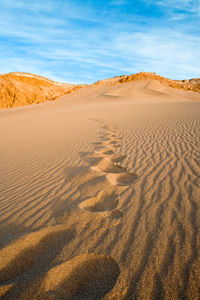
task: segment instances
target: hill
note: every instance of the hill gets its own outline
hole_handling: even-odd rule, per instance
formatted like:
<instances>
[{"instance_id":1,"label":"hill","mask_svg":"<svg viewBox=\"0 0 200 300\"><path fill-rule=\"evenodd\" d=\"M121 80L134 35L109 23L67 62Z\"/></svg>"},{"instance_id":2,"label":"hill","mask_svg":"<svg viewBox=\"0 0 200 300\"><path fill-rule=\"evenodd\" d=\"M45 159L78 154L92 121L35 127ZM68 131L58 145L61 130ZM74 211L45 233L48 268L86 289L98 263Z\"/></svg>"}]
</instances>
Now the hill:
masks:
<instances>
[{"instance_id":1,"label":"hill","mask_svg":"<svg viewBox=\"0 0 200 300\"><path fill-rule=\"evenodd\" d=\"M187 91L200 92L200 79L179 80L172 80L161 76L154 73L148 72L141 72L136 74L130 75L126 75L121 78L119 78L119 82L123 83L132 81L143 80L156 80L163 84L165 84L169 86L177 89L181 89Z\"/></svg>"},{"instance_id":2,"label":"hill","mask_svg":"<svg viewBox=\"0 0 200 300\"><path fill-rule=\"evenodd\" d=\"M27 105L41 103L47 101L51 101L56 99L59 97L76 90L82 87L82 85L77 85L61 83L56 82L41 76L36 75L27 73L18 73L12 72L14 73L4 74L0 75L0 108L7 108Z\"/></svg>"},{"instance_id":3,"label":"hill","mask_svg":"<svg viewBox=\"0 0 200 300\"><path fill-rule=\"evenodd\" d=\"M20 73L12 72L14 73L4 74L0 75L0 108L8 108L27 105L34 104L42 103L42 102L55 100L62 96L73 92L89 85L76 85L56 82L41 76L28 73ZM106 79L95 82L92 86L99 85L113 85L126 83L141 80L145 81L152 80L159 82L164 85L180 90L196 92L200 93L200 79L178 80L172 80L150 72L141 72L136 74L130 75L124 75Z\"/></svg>"}]
</instances>

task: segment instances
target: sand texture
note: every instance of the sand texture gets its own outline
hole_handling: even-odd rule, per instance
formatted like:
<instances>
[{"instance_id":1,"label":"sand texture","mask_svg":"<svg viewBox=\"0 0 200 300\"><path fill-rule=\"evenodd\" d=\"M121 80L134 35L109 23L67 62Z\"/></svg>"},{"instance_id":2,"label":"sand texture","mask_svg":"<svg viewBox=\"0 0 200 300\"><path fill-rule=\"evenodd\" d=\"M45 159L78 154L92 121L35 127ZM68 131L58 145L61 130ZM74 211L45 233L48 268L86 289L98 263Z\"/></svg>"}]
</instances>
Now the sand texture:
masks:
<instances>
[{"instance_id":1,"label":"sand texture","mask_svg":"<svg viewBox=\"0 0 200 300\"><path fill-rule=\"evenodd\" d=\"M120 299L124 300L135 299L200 299L200 133L200 94L172 88L157 80L141 78L143 80L129 80L111 85L104 81L81 89L75 93L64 96L58 101L17 108L1 110L0 115L1 144L0 195L0 299L53 300L61 299L76 300Z\"/></svg>"}]
</instances>

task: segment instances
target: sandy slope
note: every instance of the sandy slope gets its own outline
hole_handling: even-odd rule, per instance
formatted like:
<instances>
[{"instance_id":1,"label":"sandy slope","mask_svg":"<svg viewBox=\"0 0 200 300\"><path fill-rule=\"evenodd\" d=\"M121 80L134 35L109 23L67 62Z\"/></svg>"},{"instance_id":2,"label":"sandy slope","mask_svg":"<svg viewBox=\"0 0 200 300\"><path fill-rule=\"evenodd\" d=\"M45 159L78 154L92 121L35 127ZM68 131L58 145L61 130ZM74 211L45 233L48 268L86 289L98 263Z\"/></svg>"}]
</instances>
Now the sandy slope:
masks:
<instances>
[{"instance_id":1,"label":"sandy slope","mask_svg":"<svg viewBox=\"0 0 200 300\"><path fill-rule=\"evenodd\" d=\"M13 72L13 73L4 74L0 74L0 109L6 108L17 107L27 105L42 103L48 101L52 101L62 96L75 91L83 87L85 85L80 85L66 84L53 81L44 77L32 74L26 73L17 73Z\"/></svg>"},{"instance_id":2,"label":"sandy slope","mask_svg":"<svg viewBox=\"0 0 200 300\"><path fill-rule=\"evenodd\" d=\"M104 83L89 87L64 97L60 101L1 111L0 116L1 139L0 216L0 291L1 299L170 299L199 299L200 267L200 178L199 151L200 99L199 94L172 89L152 79L109 86Z\"/></svg>"}]
</instances>

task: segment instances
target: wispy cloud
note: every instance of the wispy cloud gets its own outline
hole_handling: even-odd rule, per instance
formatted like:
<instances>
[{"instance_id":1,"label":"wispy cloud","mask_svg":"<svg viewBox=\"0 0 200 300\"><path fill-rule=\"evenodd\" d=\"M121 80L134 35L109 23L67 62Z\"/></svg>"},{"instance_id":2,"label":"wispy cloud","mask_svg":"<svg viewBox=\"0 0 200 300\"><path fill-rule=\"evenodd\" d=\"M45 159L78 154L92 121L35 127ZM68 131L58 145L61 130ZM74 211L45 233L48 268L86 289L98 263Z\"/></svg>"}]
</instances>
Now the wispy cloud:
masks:
<instances>
[{"instance_id":1,"label":"wispy cloud","mask_svg":"<svg viewBox=\"0 0 200 300\"><path fill-rule=\"evenodd\" d=\"M17 1L11 0L1 0L0 5L0 49L0 72L23 71L39 74L57 80L69 82L93 82L100 79L127 73L134 73L140 71L154 71L162 75L175 78L200 77L199 65L200 57L199 51L200 47L200 36L198 28L186 15L192 11L191 2L198 4L197 1L182 1L182 10L178 10L181 5L179 0L172 1L170 0L153 2L152 0L141 1L139 6L134 6L130 0L115 0L109 1L93 2L50 0L39 1L21 0ZM195 19L195 23L200 25L200 21ZM149 14L156 10L156 14ZM156 6L155 10L151 6ZM173 5L173 10L169 7Z\"/></svg>"},{"instance_id":2,"label":"wispy cloud","mask_svg":"<svg viewBox=\"0 0 200 300\"><path fill-rule=\"evenodd\" d=\"M200 12L200 1L198 0L157 0L154 2L158 5L162 6L171 10L177 10L177 9L181 11L186 12L193 13L198 15Z\"/></svg>"},{"instance_id":3,"label":"wispy cloud","mask_svg":"<svg viewBox=\"0 0 200 300\"><path fill-rule=\"evenodd\" d=\"M154 71L163 75L175 78L181 78L194 76L199 76L199 67L198 63L200 60L200 53L198 49L200 49L200 38L191 36L188 34L179 33L171 30L164 30L156 29L144 32L129 34L124 34L119 37L116 46L130 61L132 58L132 64L144 70Z\"/></svg>"}]
</instances>

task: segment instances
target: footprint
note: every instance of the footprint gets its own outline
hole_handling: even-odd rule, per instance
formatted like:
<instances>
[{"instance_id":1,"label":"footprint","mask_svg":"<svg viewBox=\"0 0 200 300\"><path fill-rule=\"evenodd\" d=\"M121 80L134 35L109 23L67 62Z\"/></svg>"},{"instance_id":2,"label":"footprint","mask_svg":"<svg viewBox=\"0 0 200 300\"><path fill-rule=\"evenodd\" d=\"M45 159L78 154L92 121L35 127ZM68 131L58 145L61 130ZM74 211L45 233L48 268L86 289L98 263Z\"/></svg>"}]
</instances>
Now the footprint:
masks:
<instances>
[{"instance_id":1,"label":"footprint","mask_svg":"<svg viewBox=\"0 0 200 300\"><path fill-rule=\"evenodd\" d=\"M7 281L29 269L30 266L36 263L36 261L42 253L45 253L49 247L54 247L61 243L65 239L66 242L72 238L72 230L62 226L58 225L50 228L49 227L39 231L28 234L24 237L20 239L8 246L4 248L0 251L0 283ZM45 259L48 259L47 255L45 255Z\"/></svg>"},{"instance_id":2,"label":"footprint","mask_svg":"<svg viewBox=\"0 0 200 300\"><path fill-rule=\"evenodd\" d=\"M101 160L96 166L92 166L91 169L98 172L107 173L120 173L125 172L125 169L121 167L116 165L112 162L105 158L106 159Z\"/></svg>"},{"instance_id":3,"label":"footprint","mask_svg":"<svg viewBox=\"0 0 200 300\"><path fill-rule=\"evenodd\" d=\"M110 157L109 156L110 161L115 162L120 162L124 160L127 156L125 155L114 155Z\"/></svg>"},{"instance_id":4,"label":"footprint","mask_svg":"<svg viewBox=\"0 0 200 300\"><path fill-rule=\"evenodd\" d=\"M114 209L111 213L111 215L110 213L111 218L116 219L121 218L123 216L123 212L122 211L118 209Z\"/></svg>"},{"instance_id":5,"label":"footprint","mask_svg":"<svg viewBox=\"0 0 200 300\"><path fill-rule=\"evenodd\" d=\"M101 212L110 210L114 209L117 205L118 204L117 195L115 192L101 191L100 191L97 196L97 197L90 198L87 200L86 200L79 205L80 208L86 210L93 212Z\"/></svg>"},{"instance_id":6,"label":"footprint","mask_svg":"<svg viewBox=\"0 0 200 300\"><path fill-rule=\"evenodd\" d=\"M108 136L104 137L101 137L101 140L104 142L108 142L110 139L110 137Z\"/></svg>"},{"instance_id":7,"label":"footprint","mask_svg":"<svg viewBox=\"0 0 200 300\"><path fill-rule=\"evenodd\" d=\"M69 217L69 215L65 212L60 213L62 212L58 213L57 213L54 218L56 224L66 224Z\"/></svg>"},{"instance_id":8,"label":"footprint","mask_svg":"<svg viewBox=\"0 0 200 300\"><path fill-rule=\"evenodd\" d=\"M99 151L89 152L79 152L79 156L82 158L84 158L84 161L89 162L90 162L90 163L94 161L94 163L98 162L103 158L98 154L101 154L101 150L97 150Z\"/></svg>"},{"instance_id":9,"label":"footprint","mask_svg":"<svg viewBox=\"0 0 200 300\"><path fill-rule=\"evenodd\" d=\"M111 139L107 139L109 140L103 141L104 146L105 145L116 145L117 144L117 140Z\"/></svg>"},{"instance_id":10,"label":"footprint","mask_svg":"<svg viewBox=\"0 0 200 300\"><path fill-rule=\"evenodd\" d=\"M136 174L132 174L127 172L122 172L124 173L114 174L108 174L106 177L110 184L118 186L126 186L130 185L135 182L136 178L137 180L137 176Z\"/></svg>"},{"instance_id":11,"label":"footprint","mask_svg":"<svg viewBox=\"0 0 200 300\"><path fill-rule=\"evenodd\" d=\"M102 159L103 158L96 155L95 154L95 153L89 157L85 158L84 161L88 163L90 165L97 165Z\"/></svg>"},{"instance_id":12,"label":"footprint","mask_svg":"<svg viewBox=\"0 0 200 300\"><path fill-rule=\"evenodd\" d=\"M84 254L74 258L51 269L46 275L41 287L47 295L56 295L59 299L74 300L79 299L84 300L88 299L92 300L96 300L101 299L112 289L116 282L120 272L119 266L111 257L103 255L93 254Z\"/></svg>"},{"instance_id":13,"label":"footprint","mask_svg":"<svg viewBox=\"0 0 200 300\"><path fill-rule=\"evenodd\" d=\"M105 141L107 142L102 142L102 145L106 146L115 147L113 148L120 147L121 147L120 143L119 145L117 141Z\"/></svg>"},{"instance_id":14,"label":"footprint","mask_svg":"<svg viewBox=\"0 0 200 300\"><path fill-rule=\"evenodd\" d=\"M106 155L110 155L114 154L113 150L108 148L105 148L101 149L97 151L95 151L96 153Z\"/></svg>"},{"instance_id":15,"label":"footprint","mask_svg":"<svg viewBox=\"0 0 200 300\"><path fill-rule=\"evenodd\" d=\"M100 138L107 138L111 136L111 134L109 133L104 132L106 133L102 133L100 132L99 134Z\"/></svg>"}]
</instances>

